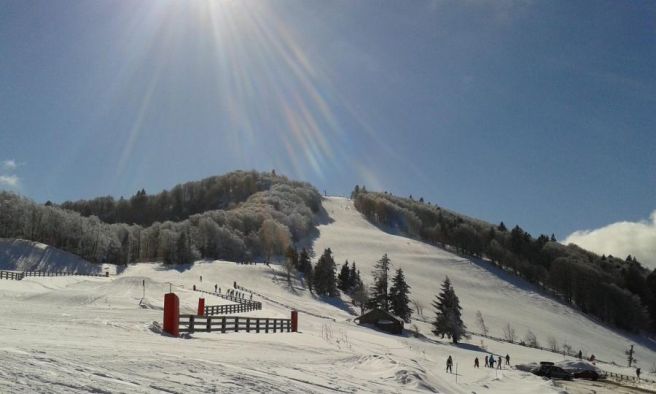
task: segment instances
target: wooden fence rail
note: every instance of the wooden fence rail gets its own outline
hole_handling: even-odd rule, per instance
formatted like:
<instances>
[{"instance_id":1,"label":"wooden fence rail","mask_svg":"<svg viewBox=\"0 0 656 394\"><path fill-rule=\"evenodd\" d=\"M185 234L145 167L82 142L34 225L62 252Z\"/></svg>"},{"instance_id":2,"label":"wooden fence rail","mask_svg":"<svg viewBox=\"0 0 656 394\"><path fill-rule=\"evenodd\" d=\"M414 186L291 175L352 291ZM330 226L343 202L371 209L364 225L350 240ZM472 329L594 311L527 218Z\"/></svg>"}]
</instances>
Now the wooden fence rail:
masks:
<instances>
[{"instance_id":1,"label":"wooden fence rail","mask_svg":"<svg viewBox=\"0 0 656 394\"><path fill-rule=\"evenodd\" d=\"M263 305L259 302L248 302L250 303L232 304L225 305L205 306L205 316L218 315L234 313L247 312L255 310L261 310Z\"/></svg>"},{"instance_id":2,"label":"wooden fence rail","mask_svg":"<svg viewBox=\"0 0 656 394\"><path fill-rule=\"evenodd\" d=\"M205 290L195 289L194 291L203 293L215 296L231 301L243 304L254 303L256 302L242 297L234 296L223 293L218 293L206 291Z\"/></svg>"},{"instance_id":3,"label":"wooden fence rail","mask_svg":"<svg viewBox=\"0 0 656 394\"><path fill-rule=\"evenodd\" d=\"M181 333L206 332L219 332L223 333L230 332L240 332L240 331L260 333L274 333L291 332L291 319L269 318L261 318L237 316L211 316L179 315L179 330Z\"/></svg>"},{"instance_id":4,"label":"wooden fence rail","mask_svg":"<svg viewBox=\"0 0 656 394\"><path fill-rule=\"evenodd\" d=\"M83 273L61 272L55 272L33 271L25 271L23 276L42 277L48 277L71 276L79 276L102 277L106 277L108 274L91 274Z\"/></svg>"},{"instance_id":5,"label":"wooden fence rail","mask_svg":"<svg viewBox=\"0 0 656 394\"><path fill-rule=\"evenodd\" d=\"M25 276L23 272L5 271L0 271L0 279L15 280L22 280L24 276Z\"/></svg>"}]
</instances>

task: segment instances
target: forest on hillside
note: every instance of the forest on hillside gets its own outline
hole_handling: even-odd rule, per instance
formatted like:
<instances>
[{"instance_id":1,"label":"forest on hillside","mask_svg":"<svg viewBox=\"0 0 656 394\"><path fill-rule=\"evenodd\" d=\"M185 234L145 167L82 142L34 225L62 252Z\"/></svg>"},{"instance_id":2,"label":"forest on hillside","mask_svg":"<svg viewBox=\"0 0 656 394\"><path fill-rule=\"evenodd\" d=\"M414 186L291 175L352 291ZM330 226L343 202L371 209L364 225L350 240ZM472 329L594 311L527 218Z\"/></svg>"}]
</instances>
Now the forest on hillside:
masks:
<instances>
[{"instance_id":1,"label":"forest on hillside","mask_svg":"<svg viewBox=\"0 0 656 394\"><path fill-rule=\"evenodd\" d=\"M387 230L401 233L435 245L453 247L459 253L488 259L498 266L556 295L565 302L574 305L584 312L612 325L633 331L645 329L655 330L656 324L656 269L652 272L646 269L631 255L624 259L608 256L600 256L574 245L563 245L557 242L554 236L541 235L535 238L518 226L508 230L503 222L496 225L464 216L419 199L397 197L386 192L368 192L365 187L356 186L352 194L355 206L369 221Z\"/></svg>"},{"instance_id":2,"label":"forest on hillside","mask_svg":"<svg viewBox=\"0 0 656 394\"><path fill-rule=\"evenodd\" d=\"M90 261L123 264L139 261L163 261L169 264L190 262L202 258L242 261L263 257L269 259L274 256L283 254L290 243L312 233L315 227L314 218L321 208L321 197L317 190L308 183L293 181L274 173L237 171L228 174L183 184L154 195L148 195L143 189L128 199L107 197L63 203L60 207L48 202L42 205L11 192L0 192L0 238L21 238L48 244L78 255Z\"/></svg>"}]
</instances>

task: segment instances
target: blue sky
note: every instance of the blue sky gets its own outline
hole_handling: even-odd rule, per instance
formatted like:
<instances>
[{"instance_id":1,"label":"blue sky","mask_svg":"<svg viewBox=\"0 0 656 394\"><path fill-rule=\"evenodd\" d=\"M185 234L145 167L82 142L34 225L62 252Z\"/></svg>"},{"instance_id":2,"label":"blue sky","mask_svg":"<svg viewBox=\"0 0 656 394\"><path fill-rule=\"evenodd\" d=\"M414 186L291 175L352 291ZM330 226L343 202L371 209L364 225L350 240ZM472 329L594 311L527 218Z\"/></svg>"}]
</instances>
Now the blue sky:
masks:
<instances>
[{"instance_id":1,"label":"blue sky","mask_svg":"<svg viewBox=\"0 0 656 394\"><path fill-rule=\"evenodd\" d=\"M554 232L561 239L576 230L593 229L615 222L646 220L656 206L656 2L513 1L257 1L0 1L0 187L15 190L39 202L86 198L104 195L129 196L142 187L152 194L179 183L239 169L276 170L291 177L306 180L330 194L348 194L355 184L423 198L474 217L523 227L534 234Z\"/></svg>"}]
</instances>

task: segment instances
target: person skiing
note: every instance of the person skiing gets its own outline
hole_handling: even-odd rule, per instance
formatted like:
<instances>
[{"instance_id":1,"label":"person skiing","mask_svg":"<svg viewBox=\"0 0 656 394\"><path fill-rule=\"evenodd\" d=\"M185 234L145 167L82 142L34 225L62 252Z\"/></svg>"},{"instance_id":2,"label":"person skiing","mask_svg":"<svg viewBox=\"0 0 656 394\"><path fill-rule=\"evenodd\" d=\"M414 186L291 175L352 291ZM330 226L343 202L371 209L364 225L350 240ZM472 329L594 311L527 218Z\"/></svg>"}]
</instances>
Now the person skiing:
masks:
<instances>
[{"instance_id":1,"label":"person skiing","mask_svg":"<svg viewBox=\"0 0 656 394\"><path fill-rule=\"evenodd\" d=\"M474 366L475 368L479 368L479 360L477 356L474 361Z\"/></svg>"},{"instance_id":2,"label":"person skiing","mask_svg":"<svg viewBox=\"0 0 656 394\"><path fill-rule=\"evenodd\" d=\"M510 357L508 353L505 358L506 358L506 365L510 365Z\"/></svg>"},{"instance_id":3,"label":"person skiing","mask_svg":"<svg viewBox=\"0 0 656 394\"><path fill-rule=\"evenodd\" d=\"M638 368L636 370L637 379L640 380L640 376L641 370L642 369Z\"/></svg>"},{"instance_id":4,"label":"person skiing","mask_svg":"<svg viewBox=\"0 0 656 394\"><path fill-rule=\"evenodd\" d=\"M494 356L490 356L489 359L489 366L490 368L494 368L494 365L495 361Z\"/></svg>"},{"instance_id":5,"label":"person skiing","mask_svg":"<svg viewBox=\"0 0 656 394\"><path fill-rule=\"evenodd\" d=\"M202 275L200 275L200 281L202 284Z\"/></svg>"},{"instance_id":6,"label":"person skiing","mask_svg":"<svg viewBox=\"0 0 656 394\"><path fill-rule=\"evenodd\" d=\"M485 367L489 367L489 364L488 357L486 354L484 361L485 365L484 363Z\"/></svg>"},{"instance_id":7,"label":"person skiing","mask_svg":"<svg viewBox=\"0 0 656 394\"><path fill-rule=\"evenodd\" d=\"M582 357L582 352L580 349L578 353L578 357L581 361Z\"/></svg>"},{"instance_id":8,"label":"person skiing","mask_svg":"<svg viewBox=\"0 0 656 394\"><path fill-rule=\"evenodd\" d=\"M449 356L446 362L446 371L450 373L452 373L452 367L453 361L451 356L449 354Z\"/></svg>"},{"instance_id":9,"label":"person skiing","mask_svg":"<svg viewBox=\"0 0 656 394\"><path fill-rule=\"evenodd\" d=\"M502 369L502 358L500 355L498 358L497 367L498 369Z\"/></svg>"},{"instance_id":10,"label":"person skiing","mask_svg":"<svg viewBox=\"0 0 656 394\"><path fill-rule=\"evenodd\" d=\"M215 293L217 293L218 288L218 284L215 284Z\"/></svg>"}]
</instances>

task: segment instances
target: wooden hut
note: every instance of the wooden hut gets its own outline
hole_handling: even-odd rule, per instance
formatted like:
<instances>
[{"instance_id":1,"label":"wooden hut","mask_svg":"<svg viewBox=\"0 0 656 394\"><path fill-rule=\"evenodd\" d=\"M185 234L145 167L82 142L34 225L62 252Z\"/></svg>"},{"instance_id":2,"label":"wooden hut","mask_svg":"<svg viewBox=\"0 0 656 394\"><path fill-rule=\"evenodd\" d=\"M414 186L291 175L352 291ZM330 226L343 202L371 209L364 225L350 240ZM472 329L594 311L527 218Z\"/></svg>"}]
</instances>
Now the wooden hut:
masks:
<instances>
[{"instance_id":1,"label":"wooden hut","mask_svg":"<svg viewBox=\"0 0 656 394\"><path fill-rule=\"evenodd\" d=\"M373 309L353 320L360 325L369 324L373 325L381 330L389 333L398 335L402 334L404 323L402 319L392 314L381 309Z\"/></svg>"}]
</instances>

